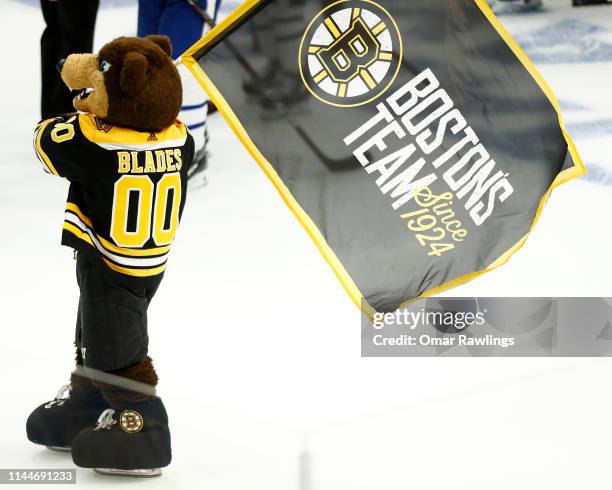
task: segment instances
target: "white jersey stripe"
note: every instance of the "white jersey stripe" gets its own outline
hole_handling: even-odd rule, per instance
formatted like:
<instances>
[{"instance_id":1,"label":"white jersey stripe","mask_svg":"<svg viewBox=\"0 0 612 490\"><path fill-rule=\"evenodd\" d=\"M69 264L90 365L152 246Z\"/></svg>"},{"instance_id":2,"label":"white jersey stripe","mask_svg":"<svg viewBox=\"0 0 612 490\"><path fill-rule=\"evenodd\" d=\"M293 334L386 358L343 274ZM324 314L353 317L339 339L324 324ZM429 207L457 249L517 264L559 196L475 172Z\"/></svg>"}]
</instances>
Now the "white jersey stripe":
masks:
<instances>
[{"instance_id":1,"label":"white jersey stripe","mask_svg":"<svg viewBox=\"0 0 612 490\"><path fill-rule=\"evenodd\" d=\"M44 171L49 174L53 174L49 168L44 161L38 150L36 143L39 133L43 128L43 125L39 125L34 132L33 145L35 152L37 158L41 164Z\"/></svg>"},{"instance_id":2,"label":"white jersey stripe","mask_svg":"<svg viewBox=\"0 0 612 490\"><path fill-rule=\"evenodd\" d=\"M130 258L117 255L110 252L102 245L89 227L77 216L69 212L65 212L65 221L69 222L74 225L82 231L88 234L97 250L109 259L121 265L130 267L152 267L159 266L165 263L167 260L168 252L158 257L148 258L149 257L139 258Z\"/></svg>"},{"instance_id":3,"label":"white jersey stripe","mask_svg":"<svg viewBox=\"0 0 612 490\"><path fill-rule=\"evenodd\" d=\"M185 144L187 136L177 139L141 144L108 143L94 142L97 145L107 150L118 150L141 151L163 149L175 147L181 147Z\"/></svg>"}]
</instances>

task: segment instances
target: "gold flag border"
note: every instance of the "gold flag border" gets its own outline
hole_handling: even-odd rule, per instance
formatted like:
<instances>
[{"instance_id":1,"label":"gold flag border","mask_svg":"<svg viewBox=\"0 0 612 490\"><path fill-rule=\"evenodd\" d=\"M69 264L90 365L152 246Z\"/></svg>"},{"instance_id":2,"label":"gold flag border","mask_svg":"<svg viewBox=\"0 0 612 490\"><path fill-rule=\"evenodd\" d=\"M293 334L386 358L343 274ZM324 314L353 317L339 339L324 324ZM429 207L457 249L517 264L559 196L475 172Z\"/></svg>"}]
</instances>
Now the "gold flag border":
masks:
<instances>
[{"instance_id":1,"label":"gold flag border","mask_svg":"<svg viewBox=\"0 0 612 490\"><path fill-rule=\"evenodd\" d=\"M286 204L300 222L340 281L352 300L367 316L371 317L375 311L373 307L367 303L363 295L316 225L296 200L272 166L253 142L238 118L218 89L203 71L195 58L200 53L215 44L217 40L261 5L266 0L247 0L235 10L180 57L180 61L191 71L207 93L233 131L273 184ZM505 264L524 244L537 223L552 191L560 185L585 174L586 169L571 138L567 132L563 121L559 104L550 87L528 56L500 22L485 0L473 0L487 19L521 62L548 98L558 114L559 124L568 146L568 150L575 165L560 172L540 201L535 217L527 234L501 256L484 269L461 276L429 290L417 297L404 302L401 308L419 299L435 295L468 282Z\"/></svg>"}]
</instances>

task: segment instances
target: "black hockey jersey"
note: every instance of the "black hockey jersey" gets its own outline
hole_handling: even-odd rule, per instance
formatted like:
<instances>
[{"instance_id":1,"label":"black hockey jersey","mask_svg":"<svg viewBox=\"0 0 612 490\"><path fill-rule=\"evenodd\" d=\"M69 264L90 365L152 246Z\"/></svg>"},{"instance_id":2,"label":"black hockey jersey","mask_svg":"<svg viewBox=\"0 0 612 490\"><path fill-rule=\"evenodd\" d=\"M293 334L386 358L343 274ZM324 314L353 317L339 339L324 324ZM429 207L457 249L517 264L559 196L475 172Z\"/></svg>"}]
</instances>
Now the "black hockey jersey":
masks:
<instances>
[{"instance_id":1,"label":"black hockey jersey","mask_svg":"<svg viewBox=\"0 0 612 490\"><path fill-rule=\"evenodd\" d=\"M46 172L69 179L70 185L63 227L62 244L97 257L100 264L126 283L146 286L158 282L166 267L168 256L182 215L187 193L187 173L194 157L194 143L184 124L177 120L174 125L160 132L150 133L111 125L90 114L69 114L41 121L35 129L34 142L36 153Z\"/></svg>"}]
</instances>

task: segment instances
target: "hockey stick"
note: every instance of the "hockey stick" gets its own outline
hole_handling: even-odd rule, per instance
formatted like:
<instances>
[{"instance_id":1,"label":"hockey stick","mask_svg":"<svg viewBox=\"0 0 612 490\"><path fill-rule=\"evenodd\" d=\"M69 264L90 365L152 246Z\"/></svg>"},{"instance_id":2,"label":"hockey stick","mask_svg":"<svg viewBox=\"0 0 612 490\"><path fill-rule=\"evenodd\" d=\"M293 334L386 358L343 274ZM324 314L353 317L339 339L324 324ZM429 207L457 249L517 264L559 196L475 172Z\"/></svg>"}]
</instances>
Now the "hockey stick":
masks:
<instances>
[{"instance_id":1,"label":"hockey stick","mask_svg":"<svg viewBox=\"0 0 612 490\"><path fill-rule=\"evenodd\" d=\"M253 77L257 80L261 79L258 74L249 61L245 58L237 47L233 45L230 41L226 41L226 46L243 68ZM208 14L195 0L186 0L188 4L192 6L196 12L211 29L215 28L216 24L212 18Z\"/></svg>"},{"instance_id":2,"label":"hockey stick","mask_svg":"<svg viewBox=\"0 0 612 490\"><path fill-rule=\"evenodd\" d=\"M298 125L290 122L300 137L313 152L329 170L336 171L346 171L356 169L356 160L354 155L344 158L334 159L326 156L304 129Z\"/></svg>"},{"instance_id":3,"label":"hockey stick","mask_svg":"<svg viewBox=\"0 0 612 490\"><path fill-rule=\"evenodd\" d=\"M295 130L298 135L313 152L325 167L332 171L345 171L354 169L356 166L356 159L352 154L347 157L335 159L328 156L322 150L308 134L304 128L287 118L288 122ZM233 43L226 39L224 43L228 49L238 62L256 82L263 82L262 78L249 61ZM188 3L211 29L216 28L216 23L200 5L194 0L186 0ZM273 103L277 105L280 109L285 109L286 105L283 101L278 98L271 98Z\"/></svg>"}]
</instances>

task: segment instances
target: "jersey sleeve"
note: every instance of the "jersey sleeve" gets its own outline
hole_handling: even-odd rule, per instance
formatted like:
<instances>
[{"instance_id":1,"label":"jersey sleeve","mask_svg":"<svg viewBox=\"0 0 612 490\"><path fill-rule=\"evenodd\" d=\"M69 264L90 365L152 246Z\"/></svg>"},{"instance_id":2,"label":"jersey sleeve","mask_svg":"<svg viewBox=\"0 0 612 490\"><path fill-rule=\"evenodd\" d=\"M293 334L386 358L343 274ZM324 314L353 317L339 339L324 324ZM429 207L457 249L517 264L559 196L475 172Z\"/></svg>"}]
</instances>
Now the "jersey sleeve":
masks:
<instances>
[{"instance_id":1,"label":"jersey sleeve","mask_svg":"<svg viewBox=\"0 0 612 490\"><path fill-rule=\"evenodd\" d=\"M67 114L40 121L34 131L34 148L37 156L42 165L45 172L74 181L82 180L84 175L81 169L86 161L82 135L80 134L78 118L77 114Z\"/></svg>"},{"instance_id":2,"label":"jersey sleeve","mask_svg":"<svg viewBox=\"0 0 612 490\"><path fill-rule=\"evenodd\" d=\"M185 145L186 154L186 158L185 158L183 163L185 167L185 172L188 176L189 171L193 164L195 159L195 145L194 138L188 130L187 132L187 137Z\"/></svg>"}]
</instances>

